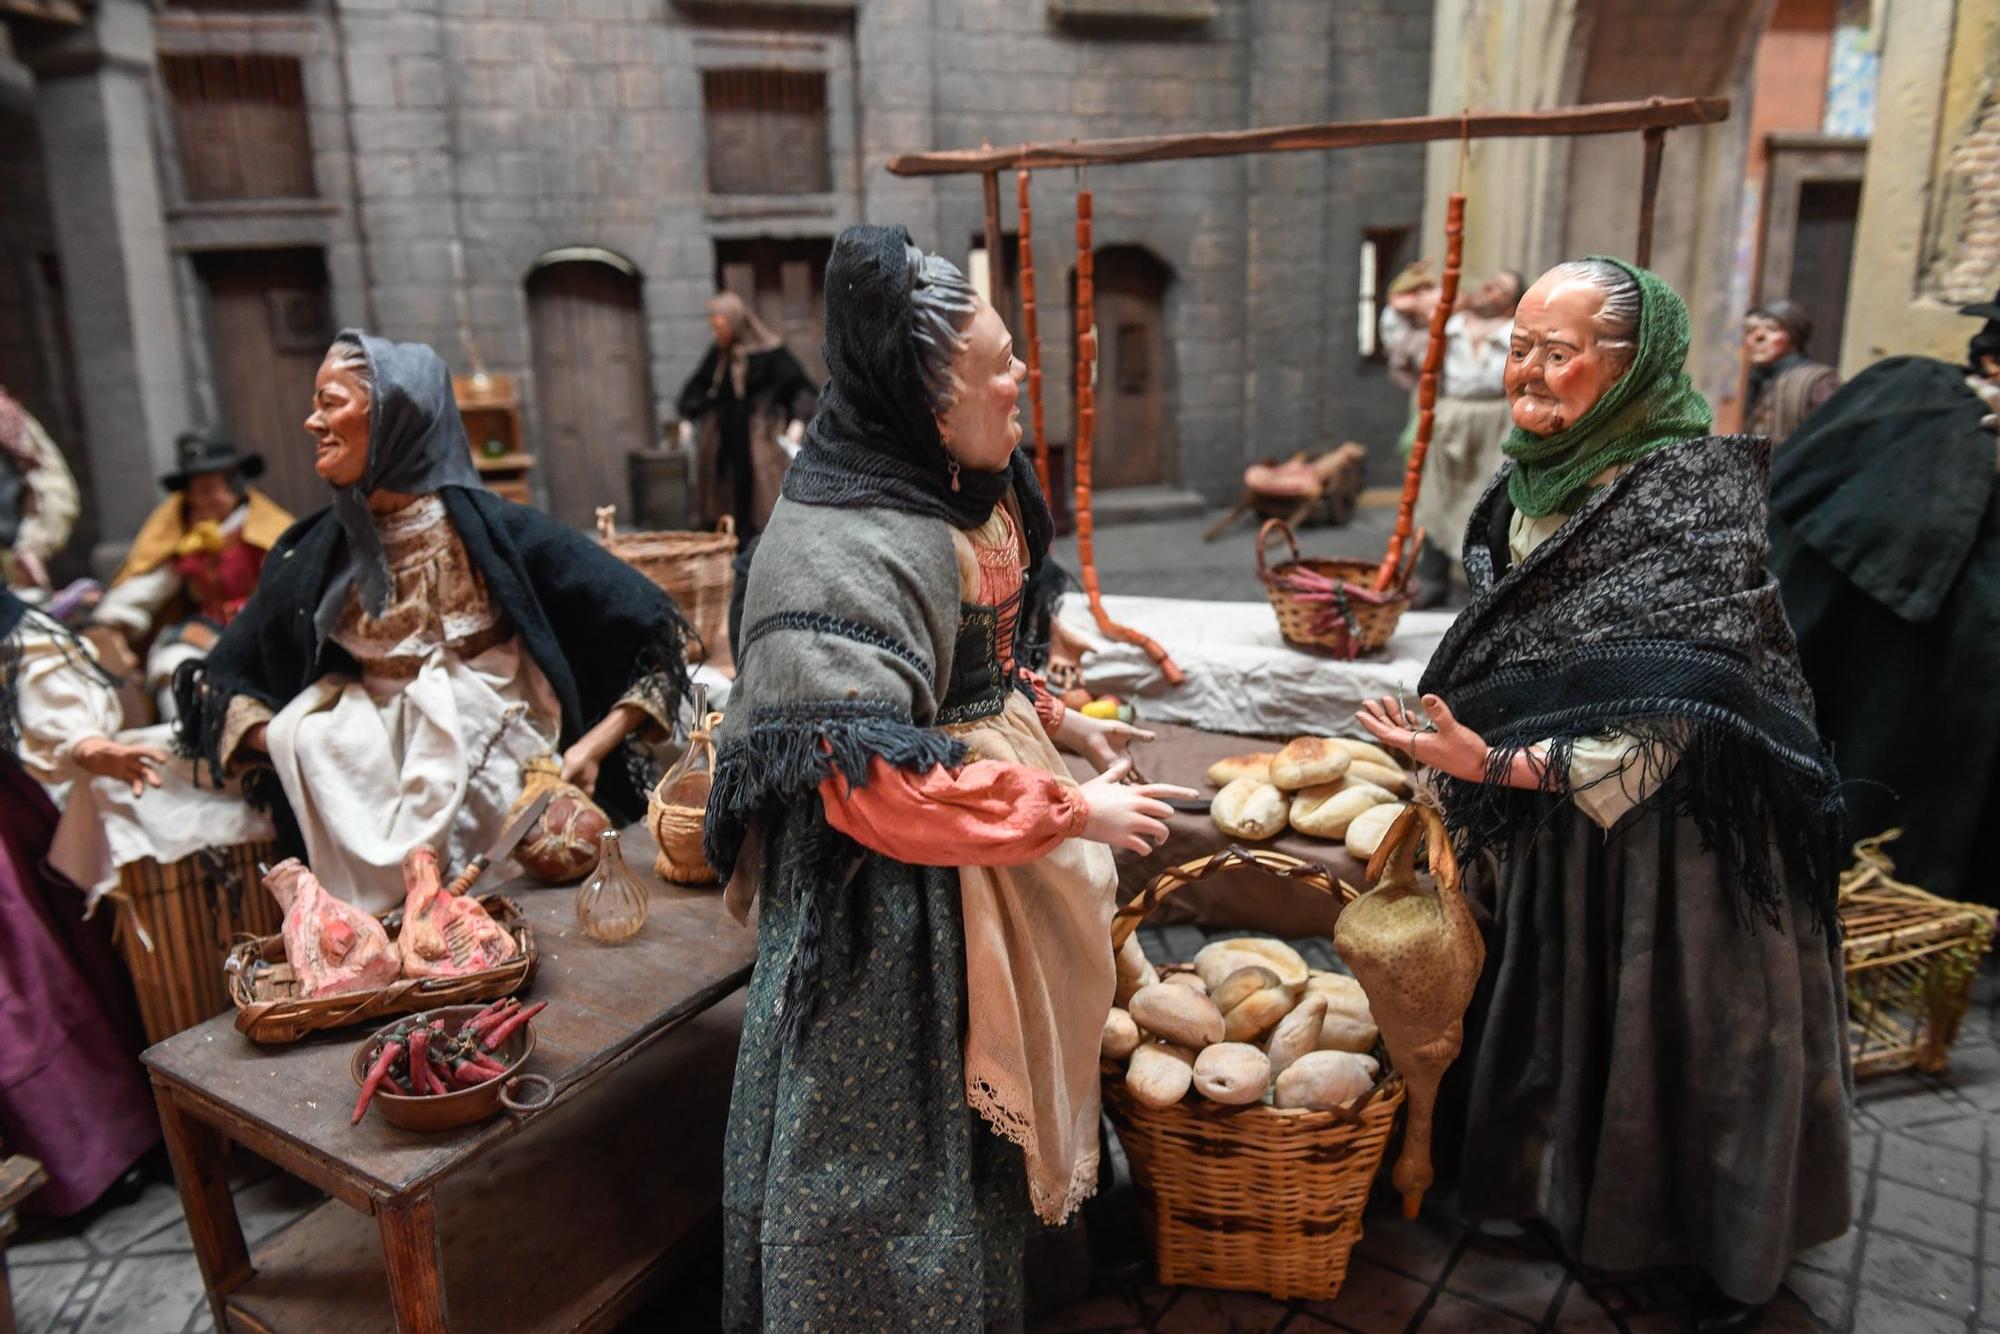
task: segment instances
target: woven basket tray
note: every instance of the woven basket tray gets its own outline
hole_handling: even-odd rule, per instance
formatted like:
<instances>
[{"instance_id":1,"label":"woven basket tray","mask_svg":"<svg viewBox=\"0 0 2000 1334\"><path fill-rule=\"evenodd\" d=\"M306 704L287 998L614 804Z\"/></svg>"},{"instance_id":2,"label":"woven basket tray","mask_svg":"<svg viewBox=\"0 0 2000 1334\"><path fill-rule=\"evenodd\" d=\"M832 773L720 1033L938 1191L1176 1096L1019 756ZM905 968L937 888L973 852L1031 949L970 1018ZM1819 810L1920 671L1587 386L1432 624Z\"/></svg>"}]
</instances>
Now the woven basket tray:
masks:
<instances>
[{"instance_id":1,"label":"woven basket tray","mask_svg":"<svg viewBox=\"0 0 2000 1334\"><path fill-rule=\"evenodd\" d=\"M1302 557L1291 529L1283 520L1272 518L1261 527L1256 546L1258 577L1275 612L1282 636L1291 646L1350 659L1384 649L1413 598L1408 585L1422 537L1409 543L1410 555L1403 571L1387 593L1376 593L1372 586L1378 565L1362 560ZM1336 585L1332 602L1312 601L1293 576L1302 570L1322 577ZM1281 534L1290 551L1290 558L1276 567L1267 566L1266 550L1271 533Z\"/></svg>"},{"instance_id":2,"label":"woven basket tray","mask_svg":"<svg viewBox=\"0 0 2000 1334\"><path fill-rule=\"evenodd\" d=\"M1343 1285L1351 1250L1362 1235L1361 1216L1404 1099L1404 1081L1393 1072L1350 1106L1332 1111L1280 1110L1262 1104L1227 1108L1194 1094L1163 1110L1138 1104L1107 1063L1103 1100L1130 1163L1145 1225L1153 1241L1160 1283L1263 1292L1277 1298L1332 1299ZM1181 886L1236 867L1254 865L1338 898L1347 898L1329 870L1286 854L1236 847L1166 871L1117 912L1113 925L1113 943L1120 946L1152 908Z\"/></svg>"},{"instance_id":3,"label":"woven basket tray","mask_svg":"<svg viewBox=\"0 0 2000 1334\"><path fill-rule=\"evenodd\" d=\"M518 946L516 954L501 966L452 978L401 979L381 988L308 999L296 997L280 934L242 943L228 953L224 966L231 1002L237 1007L236 1028L254 1041L273 1044L293 1042L312 1032L372 1022L433 1007L494 999L517 992L531 980L538 962L535 942L517 904L503 895L478 896L494 921L509 930ZM402 909L378 914L393 942L400 929ZM259 969L261 963L280 967Z\"/></svg>"},{"instance_id":4,"label":"woven basket tray","mask_svg":"<svg viewBox=\"0 0 2000 1334\"><path fill-rule=\"evenodd\" d=\"M715 532L616 532L616 506L601 506L595 512L600 543L610 552L634 567L673 599L702 642L688 645L688 660L727 665L732 661L728 638L728 610L733 588L733 562L739 546L732 517L724 515Z\"/></svg>"}]
</instances>

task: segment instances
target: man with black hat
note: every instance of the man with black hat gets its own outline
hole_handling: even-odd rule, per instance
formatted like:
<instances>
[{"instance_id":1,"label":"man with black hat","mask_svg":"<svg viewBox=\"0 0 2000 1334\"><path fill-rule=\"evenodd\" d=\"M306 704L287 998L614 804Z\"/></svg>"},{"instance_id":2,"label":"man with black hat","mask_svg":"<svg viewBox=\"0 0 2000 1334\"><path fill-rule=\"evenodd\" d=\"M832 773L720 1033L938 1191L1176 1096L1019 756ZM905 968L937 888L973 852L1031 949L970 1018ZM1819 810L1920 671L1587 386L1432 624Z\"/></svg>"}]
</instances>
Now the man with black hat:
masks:
<instances>
[{"instance_id":1,"label":"man with black hat","mask_svg":"<svg viewBox=\"0 0 2000 1334\"><path fill-rule=\"evenodd\" d=\"M2000 692L1992 688L1993 663L2000 660L2000 456L1994 428L2000 401L2000 299L1960 308L1986 323L1969 342L1966 366L1922 356L1893 357L1872 365L1835 393L1776 457L1771 471L1769 568L1778 580L1815 701L1820 731L1833 745L1844 779L1852 829L1858 837L1900 827L1904 837L1890 849L1900 878L1947 897L2000 904L2000 884L1991 873L1987 834L2000 824Z\"/></svg>"},{"instance_id":2,"label":"man with black hat","mask_svg":"<svg viewBox=\"0 0 2000 1334\"><path fill-rule=\"evenodd\" d=\"M1780 297L1749 309L1745 317L1744 346L1750 365L1745 433L1768 438L1774 447L1783 444L1811 413L1825 403L1840 386L1840 377L1833 368L1805 356L1813 326L1810 315L1796 303Z\"/></svg>"},{"instance_id":3,"label":"man with black hat","mask_svg":"<svg viewBox=\"0 0 2000 1334\"><path fill-rule=\"evenodd\" d=\"M116 630L133 656L146 651L145 685L158 696L164 717L172 715L167 685L180 662L201 658L256 588L267 551L293 522L293 515L247 483L264 470L261 455L243 452L219 434L191 431L176 439L176 468L159 480L170 493L148 518L93 617L93 624Z\"/></svg>"}]
</instances>

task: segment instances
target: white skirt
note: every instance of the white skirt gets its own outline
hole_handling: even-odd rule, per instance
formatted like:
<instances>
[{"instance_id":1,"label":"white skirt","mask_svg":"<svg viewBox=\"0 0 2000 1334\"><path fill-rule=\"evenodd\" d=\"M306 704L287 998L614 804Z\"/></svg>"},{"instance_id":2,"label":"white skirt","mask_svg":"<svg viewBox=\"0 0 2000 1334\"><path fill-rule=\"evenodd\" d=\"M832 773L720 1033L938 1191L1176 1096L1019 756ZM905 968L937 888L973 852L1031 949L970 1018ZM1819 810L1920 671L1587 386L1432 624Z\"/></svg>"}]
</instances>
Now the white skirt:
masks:
<instances>
[{"instance_id":1,"label":"white skirt","mask_svg":"<svg viewBox=\"0 0 2000 1334\"><path fill-rule=\"evenodd\" d=\"M409 850L424 844L436 849L449 877L499 835L504 815L521 790L523 762L553 753L560 733L560 706L539 667L512 638L467 660L448 648L435 649L412 679L324 676L287 704L268 725L267 749L303 835L310 867L331 892L372 913L400 905L405 896L400 864ZM497 879L516 871L511 861L488 872Z\"/></svg>"}]
</instances>

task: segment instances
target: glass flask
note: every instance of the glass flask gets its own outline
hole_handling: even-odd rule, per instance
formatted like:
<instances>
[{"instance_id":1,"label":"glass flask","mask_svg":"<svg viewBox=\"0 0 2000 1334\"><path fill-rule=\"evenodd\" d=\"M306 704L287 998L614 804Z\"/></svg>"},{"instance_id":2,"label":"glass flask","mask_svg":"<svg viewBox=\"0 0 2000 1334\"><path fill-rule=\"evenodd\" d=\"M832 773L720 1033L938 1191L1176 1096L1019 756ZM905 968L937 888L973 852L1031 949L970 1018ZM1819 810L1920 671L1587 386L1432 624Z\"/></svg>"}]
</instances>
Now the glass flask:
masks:
<instances>
[{"instance_id":1,"label":"glass flask","mask_svg":"<svg viewBox=\"0 0 2000 1334\"><path fill-rule=\"evenodd\" d=\"M607 829L599 835L599 858L595 869L579 888L576 899L576 916L586 935L607 943L619 943L634 936L643 925L648 912L648 893L646 887L628 868L623 859L617 831Z\"/></svg>"}]
</instances>

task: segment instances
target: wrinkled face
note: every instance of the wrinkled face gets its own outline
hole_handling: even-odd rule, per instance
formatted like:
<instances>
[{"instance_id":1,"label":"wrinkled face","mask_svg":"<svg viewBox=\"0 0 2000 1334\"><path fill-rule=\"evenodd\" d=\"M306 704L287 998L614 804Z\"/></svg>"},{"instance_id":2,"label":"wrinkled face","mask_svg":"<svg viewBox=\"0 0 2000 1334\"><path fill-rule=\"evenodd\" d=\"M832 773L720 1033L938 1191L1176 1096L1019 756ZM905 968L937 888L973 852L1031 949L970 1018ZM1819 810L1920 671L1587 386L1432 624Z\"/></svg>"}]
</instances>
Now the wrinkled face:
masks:
<instances>
[{"instance_id":1,"label":"wrinkled face","mask_svg":"<svg viewBox=\"0 0 2000 1334\"><path fill-rule=\"evenodd\" d=\"M1521 296L1517 280L1505 273L1494 275L1483 282L1474 298L1473 307L1476 312L1484 316L1495 317L1508 315L1513 312Z\"/></svg>"},{"instance_id":2,"label":"wrinkled face","mask_svg":"<svg viewBox=\"0 0 2000 1334\"><path fill-rule=\"evenodd\" d=\"M312 411L303 426L315 441L315 471L331 486L339 487L359 484L366 470L369 444L369 392L352 370L337 365L338 354L331 350L317 373Z\"/></svg>"},{"instance_id":3,"label":"wrinkled face","mask_svg":"<svg viewBox=\"0 0 2000 1334\"><path fill-rule=\"evenodd\" d=\"M219 523L231 514L239 502L239 496L229 481L228 474L221 472L201 473L191 478L185 490L185 507L187 519L190 525L206 521Z\"/></svg>"},{"instance_id":4,"label":"wrinkled face","mask_svg":"<svg viewBox=\"0 0 2000 1334\"><path fill-rule=\"evenodd\" d=\"M1545 277L1529 288L1516 309L1504 382L1515 424L1532 435L1549 436L1577 422L1622 375L1628 363L1600 346L1594 320L1603 305L1603 294L1591 285L1573 279Z\"/></svg>"},{"instance_id":5,"label":"wrinkled face","mask_svg":"<svg viewBox=\"0 0 2000 1334\"><path fill-rule=\"evenodd\" d=\"M938 418L939 429L952 456L966 469L994 472L1004 468L1023 433L1019 419L1019 390L1027 369L1014 355L1012 338L997 311L982 299L966 331L967 345L954 364L955 394L951 408Z\"/></svg>"},{"instance_id":6,"label":"wrinkled face","mask_svg":"<svg viewBox=\"0 0 2000 1334\"><path fill-rule=\"evenodd\" d=\"M1768 366L1794 349L1790 334L1779 322L1767 316L1753 314L1746 318L1744 344L1750 363L1754 366Z\"/></svg>"},{"instance_id":7,"label":"wrinkled face","mask_svg":"<svg viewBox=\"0 0 2000 1334\"><path fill-rule=\"evenodd\" d=\"M708 314L708 323L716 342L725 347L729 346L733 340L733 330L728 316L721 311L711 310Z\"/></svg>"}]
</instances>

